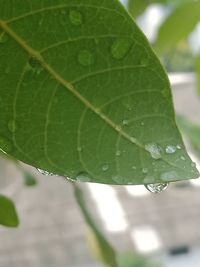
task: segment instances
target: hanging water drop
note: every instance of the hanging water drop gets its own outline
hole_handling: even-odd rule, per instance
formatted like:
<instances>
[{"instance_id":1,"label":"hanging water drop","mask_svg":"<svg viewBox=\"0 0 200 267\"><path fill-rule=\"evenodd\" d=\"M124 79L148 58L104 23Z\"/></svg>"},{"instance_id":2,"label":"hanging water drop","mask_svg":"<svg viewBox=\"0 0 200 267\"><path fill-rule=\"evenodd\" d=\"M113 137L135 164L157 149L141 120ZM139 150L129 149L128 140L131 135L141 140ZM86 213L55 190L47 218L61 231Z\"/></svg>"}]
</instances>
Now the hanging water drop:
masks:
<instances>
[{"instance_id":1,"label":"hanging water drop","mask_svg":"<svg viewBox=\"0 0 200 267\"><path fill-rule=\"evenodd\" d=\"M160 193L164 191L168 188L169 184L170 183L159 183L155 184L149 184L144 186L147 188L148 192L149 191L152 193Z\"/></svg>"},{"instance_id":2,"label":"hanging water drop","mask_svg":"<svg viewBox=\"0 0 200 267\"><path fill-rule=\"evenodd\" d=\"M90 182L91 180L89 176L86 172L82 172L80 173L76 176L76 180L80 182Z\"/></svg>"},{"instance_id":3,"label":"hanging water drop","mask_svg":"<svg viewBox=\"0 0 200 267\"><path fill-rule=\"evenodd\" d=\"M69 17L70 21L73 25L78 26L82 24L83 20L82 14L78 11L76 10L70 10Z\"/></svg>"},{"instance_id":4,"label":"hanging water drop","mask_svg":"<svg viewBox=\"0 0 200 267\"><path fill-rule=\"evenodd\" d=\"M131 48L132 42L130 39L117 39L117 41L116 39L112 45L111 49L111 53L113 57L113 58L118 60L124 58L126 54L127 54L130 48Z\"/></svg>"},{"instance_id":5,"label":"hanging water drop","mask_svg":"<svg viewBox=\"0 0 200 267\"><path fill-rule=\"evenodd\" d=\"M176 148L180 150L181 149L181 145L177 145Z\"/></svg>"},{"instance_id":6,"label":"hanging water drop","mask_svg":"<svg viewBox=\"0 0 200 267\"><path fill-rule=\"evenodd\" d=\"M165 150L167 154L172 154L176 152L176 147L172 145L168 145Z\"/></svg>"},{"instance_id":7,"label":"hanging water drop","mask_svg":"<svg viewBox=\"0 0 200 267\"><path fill-rule=\"evenodd\" d=\"M181 160L185 161L187 159L183 156L181 156Z\"/></svg>"},{"instance_id":8,"label":"hanging water drop","mask_svg":"<svg viewBox=\"0 0 200 267\"><path fill-rule=\"evenodd\" d=\"M150 153L152 158L156 159L160 159L161 157L161 149L157 144L153 144L153 143L151 144L146 144L145 146L145 150L146 150Z\"/></svg>"},{"instance_id":9,"label":"hanging water drop","mask_svg":"<svg viewBox=\"0 0 200 267\"><path fill-rule=\"evenodd\" d=\"M93 55L90 51L86 50L82 50L78 55L78 61L81 65L85 66L89 66L93 64L94 62L94 57Z\"/></svg>"},{"instance_id":10,"label":"hanging water drop","mask_svg":"<svg viewBox=\"0 0 200 267\"><path fill-rule=\"evenodd\" d=\"M45 176L52 176L55 174L48 172L48 171L37 168L38 172Z\"/></svg>"}]
</instances>

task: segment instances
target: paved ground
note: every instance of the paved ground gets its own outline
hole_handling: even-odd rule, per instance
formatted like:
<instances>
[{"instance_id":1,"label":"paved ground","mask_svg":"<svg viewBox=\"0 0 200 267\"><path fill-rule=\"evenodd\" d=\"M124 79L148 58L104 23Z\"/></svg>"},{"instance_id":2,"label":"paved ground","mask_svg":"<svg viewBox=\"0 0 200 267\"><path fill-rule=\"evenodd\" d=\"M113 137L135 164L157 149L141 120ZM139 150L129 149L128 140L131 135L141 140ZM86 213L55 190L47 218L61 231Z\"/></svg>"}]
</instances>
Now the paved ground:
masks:
<instances>
[{"instance_id":1,"label":"paved ground","mask_svg":"<svg viewBox=\"0 0 200 267\"><path fill-rule=\"evenodd\" d=\"M108 235L111 242L118 250L136 250L142 247L133 236L140 235L145 231L149 236L149 243L153 247L145 247L146 251L156 259L164 262L166 267L183 267L183 263L191 262L186 266L195 267L200 266L200 256L198 247L200 243L200 233L199 229L200 221L200 187L187 182L173 185L165 192L159 195L145 194L143 190L139 190L142 196L137 196L135 191L128 192L126 187L109 187L105 186L93 187L84 186L84 190L88 193L88 204L97 222ZM91 267L98 266L91 256L85 242L84 233L84 222L74 200L70 184L58 177L49 177L41 176L34 170L39 180L39 185L35 188L23 188L19 172L7 162L0 161L1 176L6 179L1 181L1 191L11 196L15 200L21 221L21 226L17 229L0 228L0 267ZM191 117L199 123L200 103L196 99L192 85L186 82L185 90L177 84L174 93L174 97L178 111ZM167 256L168 249L183 245L192 246L192 252L179 259ZM104 198L100 200L95 200L90 193L95 191L99 192L104 191ZM101 204L96 208L96 201L101 202L105 210L109 215L105 216L101 215ZM111 207L104 202L108 194L110 197ZM110 214L110 208L112 212L112 218ZM113 232L108 230L113 228Z\"/></svg>"}]
</instances>

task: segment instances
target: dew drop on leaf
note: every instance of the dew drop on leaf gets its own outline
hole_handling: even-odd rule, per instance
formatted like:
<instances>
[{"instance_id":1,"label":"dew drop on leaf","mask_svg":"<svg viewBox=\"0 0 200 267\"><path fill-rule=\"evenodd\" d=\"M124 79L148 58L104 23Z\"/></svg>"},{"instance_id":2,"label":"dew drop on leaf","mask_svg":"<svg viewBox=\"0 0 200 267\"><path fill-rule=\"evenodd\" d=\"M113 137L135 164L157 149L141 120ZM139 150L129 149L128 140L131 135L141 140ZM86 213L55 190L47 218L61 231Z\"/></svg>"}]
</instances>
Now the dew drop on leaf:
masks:
<instances>
[{"instance_id":1,"label":"dew drop on leaf","mask_svg":"<svg viewBox=\"0 0 200 267\"><path fill-rule=\"evenodd\" d=\"M167 154L172 154L176 152L176 147L172 145L168 145L165 150Z\"/></svg>"},{"instance_id":2,"label":"dew drop on leaf","mask_svg":"<svg viewBox=\"0 0 200 267\"><path fill-rule=\"evenodd\" d=\"M76 177L76 180L80 182L90 182L91 180L88 173L84 172L79 173Z\"/></svg>"},{"instance_id":3,"label":"dew drop on leaf","mask_svg":"<svg viewBox=\"0 0 200 267\"><path fill-rule=\"evenodd\" d=\"M169 181L174 181L174 180L179 178L179 177L176 172L177 171L170 171L162 173L160 177L162 181L166 181L164 182Z\"/></svg>"},{"instance_id":4,"label":"dew drop on leaf","mask_svg":"<svg viewBox=\"0 0 200 267\"><path fill-rule=\"evenodd\" d=\"M128 125L129 123L127 119L125 119L122 121L123 125Z\"/></svg>"},{"instance_id":5,"label":"dew drop on leaf","mask_svg":"<svg viewBox=\"0 0 200 267\"><path fill-rule=\"evenodd\" d=\"M161 149L157 144L153 144L153 143L151 144L146 144L145 146L145 150L146 150L150 153L152 158L156 159L160 159L161 157Z\"/></svg>"},{"instance_id":6,"label":"dew drop on leaf","mask_svg":"<svg viewBox=\"0 0 200 267\"><path fill-rule=\"evenodd\" d=\"M109 169L109 165L108 164L104 164L102 167L102 169L104 172L108 170Z\"/></svg>"},{"instance_id":7,"label":"dew drop on leaf","mask_svg":"<svg viewBox=\"0 0 200 267\"><path fill-rule=\"evenodd\" d=\"M45 176L52 176L55 174L48 172L48 171L37 168L38 172Z\"/></svg>"},{"instance_id":8,"label":"dew drop on leaf","mask_svg":"<svg viewBox=\"0 0 200 267\"><path fill-rule=\"evenodd\" d=\"M10 152L12 149L12 145L11 141L10 141L6 138L2 136L0 136L0 150L4 153L6 154L6 152Z\"/></svg>"},{"instance_id":9,"label":"dew drop on leaf","mask_svg":"<svg viewBox=\"0 0 200 267\"><path fill-rule=\"evenodd\" d=\"M181 149L181 145L177 145L176 148L180 150Z\"/></svg>"},{"instance_id":10,"label":"dew drop on leaf","mask_svg":"<svg viewBox=\"0 0 200 267\"><path fill-rule=\"evenodd\" d=\"M85 66L89 66L93 64L94 62L94 57L93 55L90 51L86 50L82 50L78 55L78 61L81 65Z\"/></svg>"},{"instance_id":11,"label":"dew drop on leaf","mask_svg":"<svg viewBox=\"0 0 200 267\"><path fill-rule=\"evenodd\" d=\"M128 39L117 39L117 41L116 39L112 45L111 49L111 53L114 59L119 59L117 60L124 58L128 52L132 44L132 41Z\"/></svg>"},{"instance_id":12,"label":"dew drop on leaf","mask_svg":"<svg viewBox=\"0 0 200 267\"><path fill-rule=\"evenodd\" d=\"M187 159L183 156L181 156L181 160L185 161Z\"/></svg>"},{"instance_id":13,"label":"dew drop on leaf","mask_svg":"<svg viewBox=\"0 0 200 267\"><path fill-rule=\"evenodd\" d=\"M10 132L15 133L16 132L18 127L17 126L16 122L14 120L10 120L8 123L8 128Z\"/></svg>"},{"instance_id":14,"label":"dew drop on leaf","mask_svg":"<svg viewBox=\"0 0 200 267\"><path fill-rule=\"evenodd\" d=\"M76 10L70 10L69 15L69 19L72 24L76 26L78 26L82 24L83 20L82 14L78 11Z\"/></svg>"},{"instance_id":15,"label":"dew drop on leaf","mask_svg":"<svg viewBox=\"0 0 200 267\"><path fill-rule=\"evenodd\" d=\"M116 152L116 156L120 156L121 155L121 151L119 150L117 151Z\"/></svg>"},{"instance_id":16,"label":"dew drop on leaf","mask_svg":"<svg viewBox=\"0 0 200 267\"><path fill-rule=\"evenodd\" d=\"M144 186L147 188L148 192L149 191L152 193L160 193L166 190L167 189L169 184L167 183L159 183L155 184L149 184Z\"/></svg>"},{"instance_id":17,"label":"dew drop on leaf","mask_svg":"<svg viewBox=\"0 0 200 267\"><path fill-rule=\"evenodd\" d=\"M143 168L142 171L144 174L148 173L148 169L147 168Z\"/></svg>"}]
</instances>

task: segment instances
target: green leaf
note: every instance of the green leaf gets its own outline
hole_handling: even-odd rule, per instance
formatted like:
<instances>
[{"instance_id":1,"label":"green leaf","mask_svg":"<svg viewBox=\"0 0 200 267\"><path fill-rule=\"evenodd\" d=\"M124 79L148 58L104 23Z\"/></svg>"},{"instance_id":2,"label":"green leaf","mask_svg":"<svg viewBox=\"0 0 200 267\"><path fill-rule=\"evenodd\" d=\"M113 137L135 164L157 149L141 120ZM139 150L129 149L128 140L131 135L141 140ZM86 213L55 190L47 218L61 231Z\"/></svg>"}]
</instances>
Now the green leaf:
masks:
<instances>
[{"instance_id":1,"label":"green leaf","mask_svg":"<svg viewBox=\"0 0 200 267\"><path fill-rule=\"evenodd\" d=\"M193 178L198 176L197 170L192 166L175 123L173 106L169 82L165 72L146 39L118 0L101 1L97 0L64 0L44 1L41 8L41 0L35 0L32 4L25 0L16 0L11 2L0 0L0 27L1 31L0 56L1 60L0 73L0 146L2 150L24 162L49 172L69 177L74 180L113 184L142 184ZM174 147L174 153L166 153L167 146ZM181 156L185 157L186 161L182 163ZM175 149L180 145L181 149Z\"/></svg>"},{"instance_id":2,"label":"green leaf","mask_svg":"<svg viewBox=\"0 0 200 267\"><path fill-rule=\"evenodd\" d=\"M179 6L169 15L161 26L159 30L158 35L156 41L154 45L155 49L158 53L162 53L165 52L176 45L180 41L185 39L191 32L199 21L200 19L200 1L198 0L196 1L191 1Z\"/></svg>"},{"instance_id":3,"label":"green leaf","mask_svg":"<svg viewBox=\"0 0 200 267\"><path fill-rule=\"evenodd\" d=\"M88 244L90 248L92 253L97 260L110 267L117 267L116 256L114 249L112 247L103 235L99 230L96 225L87 208L82 190L81 189L77 184L72 184L74 188L74 194L78 205L82 213L84 218L87 225L87 234Z\"/></svg>"},{"instance_id":4,"label":"green leaf","mask_svg":"<svg viewBox=\"0 0 200 267\"><path fill-rule=\"evenodd\" d=\"M197 55L196 62L196 72L197 86L197 92L200 96L200 54L198 57Z\"/></svg>"},{"instance_id":5,"label":"green leaf","mask_svg":"<svg viewBox=\"0 0 200 267\"><path fill-rule=\"evenodd\" d=\"M24 183L26 186L33 186L37 185L37 181L36 177L34 177L32 173L25 171L24 173L23 171Z\"/></svg>"},{"instance_id":6,"label":"green leaf","mask_svg":"<svg viewBox=\"0 0 200 267\"><path fill-rule=\"evenodd\" d=\"M178 117L177 121L180 128L189 140L193 148L197 153L200 157L200 125L195 124L190 121L184 117L183 116L179 116L181 117Z\"/></svg>"},{"instance_id":7,"label":"green leaf","mask_svg":"<svg viewBox=\"0 0 200 267\"><path fill-rule=\"evenodd\" d=\"M19 224L18 216L17 215L14 204L10 199L2 195L0 195L0 224L9 227L17 227Z\"/></svg>"}]
</instances>

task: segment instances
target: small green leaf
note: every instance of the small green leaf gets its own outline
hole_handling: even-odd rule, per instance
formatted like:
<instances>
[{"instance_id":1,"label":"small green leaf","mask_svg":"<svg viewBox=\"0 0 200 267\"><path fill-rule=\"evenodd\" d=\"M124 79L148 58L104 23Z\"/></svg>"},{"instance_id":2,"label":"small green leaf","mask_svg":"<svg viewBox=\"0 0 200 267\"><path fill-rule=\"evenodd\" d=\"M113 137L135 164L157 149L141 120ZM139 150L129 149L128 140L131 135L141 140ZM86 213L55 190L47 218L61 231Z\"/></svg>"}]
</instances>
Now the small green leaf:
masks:
<instances>
[{"instance_id":1,"label":"small green leaf","mask_svg":"<svg viewBox=\"0 0 200 267\"><path fill-rule=\"evenodd\" d=\"M200 125L195 124L190 121L184 117L182 115L181 117L179 116L177 120L178 124L180 128L189 140L193 148L197 153L200 157Z\"/></svg>"},{"instance_id":2,"label":"small green leaf","mask_svg":"<svg viewBox=\"0 0 200 267\"><path fill-rule=\"evenodd\" d=\"M42 6L40 0L34 0L34 4L30 5L29 1L15 0L11 2L3 0L0 3L0 34L2 41L0 45L0 56L1 60L0 73L0 148L10 155L37 168L76 180L110 184L134 184L161 183L165 176L165 182L198 177L198 171L193 167L185 149L174 119L174 111L168 78L159 61L155 55L145 37L123 7L118 0L101 1L97 0L63 0L45 1ZM181 144L182 148L171 155L165 151L168 145L176 146ZM152 156L155 152L145 148L157 146L160 154L159 159ZM177 173L172 177L166 178L169 172ZM184 163L180 160L181 155L187 159ZM144 174L143 169L149 170Z\"/></svg>"},{"instance_id":3,"label":"small green leaf","mask_svg":"<svg viewBox=\"0 0 200 267\"><path fill-rule=\"evenodd\" d=\"M24 183L26 186L33 186L37 185L37 180L35 176L33 176L33 174L29 172L25 171L24 173L23 171Z\"/></svg>"},{"instance_id":4,"label":"small green leaf","mask_svg":"<svg viewBox=\"0 0 200 267\"><path fill-rule=\"evenodd\" d=\"M196 59L196 72L197 86L197 91L200 96L200 54Z\"/></svg>"},{"instance_id":5,"label":"small green leaf","mask_svg":"<svg viewBox=\"0 0 200 267\"><path fill-rule=\"evenodd\" d=\"M88 210L85 202L83 193L81 189L78 185L73 183L74 190L74 194L78 205L82 213L84 218L87 225L87 241L92 253L96 259L104 264L109 267L118 267L116 260L116 254L113 248L112 247L103 235L99 230L96 225Z\"/></svg>"},{"instance_id":6,"label":"small green leaf","mask_svg":"<svg viewBox=\"0 0 200 267\"><path fill-rule=\"evenodd\" d=\"M157 38L154 45L155 50L159 53L161 53L165 52L176 45L180 41L185 39L191 32L199 21L200 19L200 1L198 0L196 1L190 1L178 6L167 18L161 26L159 30Z\"/></svg>"},{"instance_id":7,"label":"small green leaf","mask_svg":"<svg viewBox=\"0 0 200 267\"><path fill-rule=\"evenodd\" d=\"M17 215L14 204L10 199L2 195L0 195L0 224L9 227L17 227L19 224L18 216Z\"/></svg>"}]
</instances>

